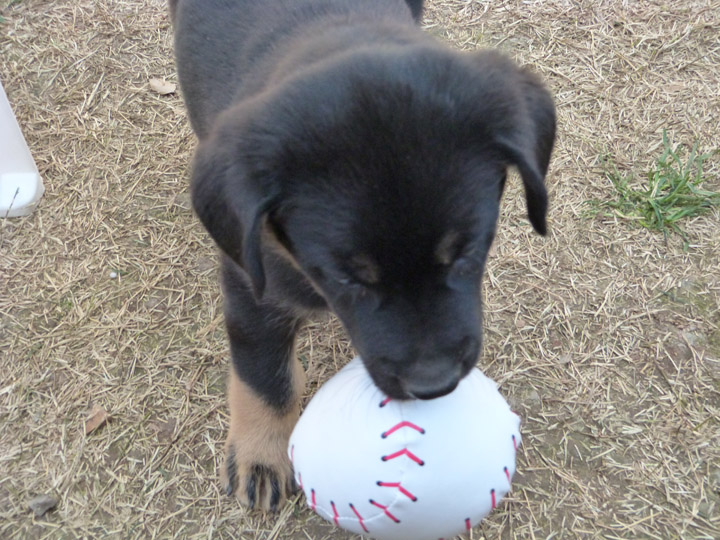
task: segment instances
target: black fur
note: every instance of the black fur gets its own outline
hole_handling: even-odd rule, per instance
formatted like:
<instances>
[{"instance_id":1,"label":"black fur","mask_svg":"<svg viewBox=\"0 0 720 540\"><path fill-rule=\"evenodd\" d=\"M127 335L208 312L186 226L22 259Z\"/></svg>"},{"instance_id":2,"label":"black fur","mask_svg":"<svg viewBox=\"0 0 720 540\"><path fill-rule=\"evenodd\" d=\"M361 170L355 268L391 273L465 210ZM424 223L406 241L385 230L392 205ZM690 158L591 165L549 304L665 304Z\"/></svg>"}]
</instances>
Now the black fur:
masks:
<instances>
[{"instance_id":1,"label":"black fur","mask_svg":"<svg viewBox=\"0 0 720 540\"><path fill-rule=\"evenodd\" d=\"M493 236L507 168L517 166L524 185L530 222L541 235L546 233L547 194L544 183L555 135L554 101L537 77L496 52L458 52L436 41L415 27L422 13L422 0L171 0L179 75L191 122L199 140L192 176L192 198L198 215L223 252L223 276L227 323L234 365L239 376L278 410L287 407L290 391L288 361L303 312L328 306L339 316L375 382L388 396L432 398L450 392L475 364L481 347L480 281Z\"/></svg>"}]
</instances>

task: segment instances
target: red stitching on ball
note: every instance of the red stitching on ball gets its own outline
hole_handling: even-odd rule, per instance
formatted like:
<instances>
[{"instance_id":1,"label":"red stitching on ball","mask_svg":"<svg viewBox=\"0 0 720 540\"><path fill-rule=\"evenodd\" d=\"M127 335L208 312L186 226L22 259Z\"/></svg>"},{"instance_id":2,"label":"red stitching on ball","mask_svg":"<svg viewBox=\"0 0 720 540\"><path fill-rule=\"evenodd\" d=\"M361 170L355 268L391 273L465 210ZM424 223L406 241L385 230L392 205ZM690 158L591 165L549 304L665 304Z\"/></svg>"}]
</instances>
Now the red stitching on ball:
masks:
<instances>
[{"instance_id":1,"label":"red stitching on ball","mask_svg":"<svg viewBox=\"0 0 720 540\"><path fill-rule=\"evenodd\" d=\"M391 428L387 431L381 434L382 439L387 437L398 430L407 427L411 428L422 434L425 434L425 430L417 425L407 421L402 421Z\"/></svg>"},{"instance_id":2,"label":"red stitching on ball","mask_svg":"<svg viewBox=\"0 0 720 540\"><path fill-rule=\"evenodd\" d=\"M492 488L490 492L491 496L491 508L494 509L496 508L496 503L495 490L493 489Z\"/></svg>"},{"instance_id":3,"label":"red stitching on ball","mask_svg":"<svg viewBox=\"0 0 720 540\"><path fill-rule=\"evenodd\" d=\"M504 467L504 471L507 478L509 484L511 484L511 477L509 472L508 467Z\"/></svg>"},{"instance_id":4,"label":"red stitching on ball","mask_svg":"<svg viewBox=\"0 0 720 540\"><path fill-rule=\"evenodd\" d=\"M465 522L466 531L470 531L471 529L471 523L470 518L467 518L466 517Z\"/></svg>"},{"instance_id":5,"label":"red stitching on ball","mask_svg":"<svg viewBox=\"0 0 720 540\"><path fill-rule=\"evenodd\" d=\"M363 521L363 519L359 512L357 510L352 503L349 503L350 508L351 508L357 517L362 528L366 533L369 532Z\"/></svg>"},{"instance_id":6,"label":"red stitching on ball","mask_svg":"<svg viewBox=\"0 0 720 540\"><path fill-rule=\"evenodd\" d=\"M419 465L424 467L425 462L418 457L406 448L396 452L392 454L386 455L381 457L382 461L386 461L394 459L401 456L406 456Z\"/></svg>"},{"instance_id":7,"label":"red stitching on ball","mask_svg":"<svg viewBox=\"0 0 720 540\"><path fill-rule=\"evenodd\" d=\"M316 508L316 499L315 490L313 489L311 489L311 507L314 512Z\"/></svg>"},{"instance_id":8,"label":"red stitching on ball","mask_svg":"<svg viewBox=\"0 0 720 540\"><path fill-rule=\"evenodd\" d=\"M388 397L385 398L385 399L380 402L379 407L385 407L391 400L392 402L392 398Z\"/></svg>"},{"instance_id":9,"label":"red stitching on ball","mask_svg":"<svg viewBox=\"0 0 720 540\"><path fill-rule=\"evenodd\" d=\"M415 496L406 489L402 487L401 482L387 482L377 481L377 485L381 487L389 487L398 489L401 493L409 498L414 502L418 501L416 496Z\"/></svg>"},{"instance_id":10,"label":"red stitching on ball","mask_svg":"<svg viewBox=\"0 0 720 540\"><path fill-rule=\"evenodd\" d=\"M386 515L392 520L396 523L400 523L400 520L393 515L393 514L389 512L388 507L381 504L371 499L370 498L369 503L383 510Z\"/></svg>"},{"instance_id":11,"label":"red stitching on ball","mask_svg":"<svg viewBox=\"0 0 720 540\"><path fill-rule=\"evenodd\" d=\"M330 502L333 512L334 515L333 520L336 526L339 526L338 520L339 516L334 502L332 501L330 501Z\"/></svg>"},{"instance_id":12,"label":"red stitching on ball","mask_svg":"<svg viewBox=\"0 0 720 540\"><path fill-rule=\"evenodd\" d=\"M517 443L515 435L513 433L512 438L512 440L515 452L517 452Z\"/></svg>"}]
</instances>

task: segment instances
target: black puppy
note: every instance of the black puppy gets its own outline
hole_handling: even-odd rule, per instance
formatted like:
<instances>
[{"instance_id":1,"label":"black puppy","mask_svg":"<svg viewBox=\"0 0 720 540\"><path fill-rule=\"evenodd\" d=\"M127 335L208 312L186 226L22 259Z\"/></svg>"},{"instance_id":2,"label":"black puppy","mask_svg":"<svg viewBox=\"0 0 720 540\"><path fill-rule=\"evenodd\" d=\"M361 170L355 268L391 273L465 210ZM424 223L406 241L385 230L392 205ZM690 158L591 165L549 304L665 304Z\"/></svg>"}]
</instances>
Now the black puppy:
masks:
<instances>
[{"instance_id":1,"label":"black puppy","mask_svg":"<svg viewBox=\"0 0 720 540\"><path fill-rule=\"evenodd\" d=\"M298 416L304 376L294 353L295 334L305 313L329 307L338 315L376 384L392 399L431 399L450 392L477 362L481 343L480 284L486 257L495 233L498 209L509 165L518 167L525 189L530 223L544 235L547 198L544 182L556 131L553 100L538 78L495 52L460 53L435 41L417 28L423 0L171 0L179 76L191 122L199 141L192 174L192 197L195 210L221 250L226 322L232 357L229 382L230 424L223 475L224 488L250 506L275 509L293 487L292 470L286 455L287 440Z\"/></svg>"}]
</instances>

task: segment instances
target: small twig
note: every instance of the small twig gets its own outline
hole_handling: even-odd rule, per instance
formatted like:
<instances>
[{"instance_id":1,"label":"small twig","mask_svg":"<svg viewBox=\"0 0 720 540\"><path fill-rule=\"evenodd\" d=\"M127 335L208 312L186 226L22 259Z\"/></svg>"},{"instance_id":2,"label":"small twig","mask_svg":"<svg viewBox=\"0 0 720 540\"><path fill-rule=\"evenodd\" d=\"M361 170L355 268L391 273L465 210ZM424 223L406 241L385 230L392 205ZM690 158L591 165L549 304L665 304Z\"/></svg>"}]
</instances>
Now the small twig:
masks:
<instances>
[{"instance_id":1,"label":"small twig","mask_svg":"<svg viewBox=\"0 0 720 540\"><path fill-rule=\"evenodd\" d=\"M9 216L10 212L19 193L20 189L21 188L17 188L4 217L6 220Z\"/></svg>"}]
</instances>

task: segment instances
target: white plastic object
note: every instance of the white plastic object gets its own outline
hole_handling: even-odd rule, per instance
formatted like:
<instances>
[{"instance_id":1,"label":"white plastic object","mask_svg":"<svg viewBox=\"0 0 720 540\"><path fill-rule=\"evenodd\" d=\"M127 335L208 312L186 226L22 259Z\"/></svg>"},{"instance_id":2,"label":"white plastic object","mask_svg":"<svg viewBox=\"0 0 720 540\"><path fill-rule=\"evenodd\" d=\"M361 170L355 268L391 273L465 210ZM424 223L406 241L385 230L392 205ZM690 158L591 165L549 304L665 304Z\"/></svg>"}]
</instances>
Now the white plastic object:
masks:
<instances>
[{"instance_id":1,"label":"white plastic object","mask_svg":"<svg viewBox=\"0 0 720 540\"><path fill-rule=\"evenodd\" d=\"M322 517L351 532L383 540L437 540L465 532L479 523L499 502L508 491L515 471L516 453L520 440L520 417L512 411L493 381L474 368L450 395L427 401L389 401L373 383L360 359L356 358L322 386L306 408L290 438L288 452L295 470L295 479L305 494L308 505Z\"/></svg>"},{"instance_id":2,"label":"white plastic object","mask_svg":"<svg viewBox=\"0 0 720 540\"><path fill-rule=\"evenodd\" d=\"M33 211L44 192L42 179L15 117L0 81L0 218L27 215Z\"/></svg>"}]
</instances>

